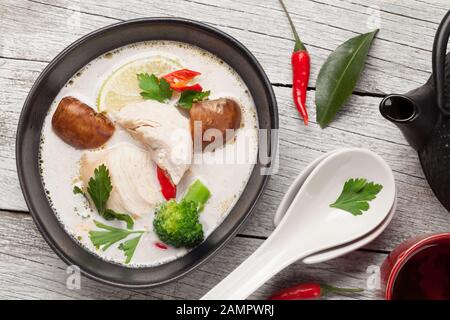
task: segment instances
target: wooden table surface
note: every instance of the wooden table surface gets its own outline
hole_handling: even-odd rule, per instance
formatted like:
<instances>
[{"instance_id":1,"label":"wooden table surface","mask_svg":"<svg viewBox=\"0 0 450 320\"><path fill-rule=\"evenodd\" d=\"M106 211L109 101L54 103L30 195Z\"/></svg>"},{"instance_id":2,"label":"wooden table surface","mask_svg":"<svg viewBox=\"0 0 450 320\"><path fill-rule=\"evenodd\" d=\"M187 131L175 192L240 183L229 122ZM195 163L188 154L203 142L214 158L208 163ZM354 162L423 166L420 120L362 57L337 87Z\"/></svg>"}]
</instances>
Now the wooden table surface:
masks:
<instances>
[{"instance_id":1,"label":"wooden table surface","mask_svg":"<svg viewBox=\"0 0 450 320\"><path fill-rule=\"evenodd\" d=\"M450 7L448 0L285 0L312 58L312 70L308 102L311 124L305 128L294 108L291 97L290 53L293 47L292 35L278 1L238 0L101 1L89 0L0 0L0 298L37 299L162 299L197 299L222 279L255 250L273 230L272 217L283 195L297 174L310 162L325 152L342 147L365 147L381 155L394 170L398 191L398 207L393 221L382 235L364 248L338 259L315 265L295 264L274 277L250 298L264 298L275 290L298 282L314 280L334 285L366 288L371 273L367 272L368 266L379 266L390 250L407 238L417 234L450 230L450 216L433 195L425 179L416 154L393 125L383 119L378 112L378 104L385 94L406 92L423 84L429 76L431 68L431 51L434 35L441 19ZM191 18L214 26L232 35L248 47L261 63L272 83L278 100L280 121L280 171L272 177L249 222L229 244L206 264L182 279L168 285L146 290L129 290L110 287L83 277L79 291L66 288L66 265L54 254L35 227L23 199L17 176L14 151L16 128L24 100L33 83L45 66L65 47L82 36L98 28L124 20L148 16L153 17L167 16ZM381 29L370 52L364 73L351 99L327 129L321 130L315 121L314 100L315 81L320 67L332 50L349 38L374 29L378 22ZM345 299L372 299L381 297L379 290L369 290Z\"/></svg>"}]
</instances>

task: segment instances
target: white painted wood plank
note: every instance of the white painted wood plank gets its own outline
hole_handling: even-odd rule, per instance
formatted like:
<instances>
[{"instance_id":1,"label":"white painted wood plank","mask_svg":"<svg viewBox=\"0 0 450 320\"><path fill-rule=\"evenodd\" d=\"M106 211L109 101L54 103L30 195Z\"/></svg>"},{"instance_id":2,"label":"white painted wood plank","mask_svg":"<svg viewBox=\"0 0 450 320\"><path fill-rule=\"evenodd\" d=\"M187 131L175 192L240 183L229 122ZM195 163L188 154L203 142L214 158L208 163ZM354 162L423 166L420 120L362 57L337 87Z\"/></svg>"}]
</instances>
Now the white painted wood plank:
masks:
<instances>
[{"instance_id":1,"label":"white painted wood plank","mask_svg":"<svg viewBox=\"0 0 450 320\"><path fill-rule=\"evenodd\" d=\"M66 287L67 276L65 264L52 252L36 229L30 217L22 214L1 212L0 217L0 277L0 299L198 299L235 268L261 244L261 240L240 238L235 238L209 262L187 276L177 281L167 285L145 290L133 290L121 289L101 284L82 276L81 290L71 290ZM385 258L385 254L362 252L355 252L344 257L325 263L309 266L297 263L283 271L258 290L250 299L265 299L272 293L280 289L301 282L317 281L338 286L345 286L366 288L367 279L371 275L366 272L368 265L380 265ZM367 290L360 294L345 297L330 296L326 298L334 299L338 298L351 299L378 299L382 294L378 291Z\"/></svg>"},{"instance_id":2,"label":"white painted wood plank","mask_svg":"<svg viewBox=\"0 0 450 320\"><path fill-rule=\"evenodd\" d=\"M0 208L7 208L13 210L27 210L20 188L16 171L15 156L15 139L18 120L25 98L34 81L47 63L42 63L14 60L0 59L0 162Z\"/></svg>"},{"instance_id":3,"label":"white painted wood plank","mask_svg":"<svg viewBox=\"0 0 450 320\"><path fill-rule=\"evenodd\" d=\"M313 105L314 91L309 91L308 104L312 120L308 128L303 125L293 105L289 88L275 87L280 111L280 167L278 173L270 179L269 184L254 213L248 224L241 232L260 237L269 235L273 229L272 217L283 195L296 175L309 163L322 154L340 147L366 147L380 154L394 170L399 193L399 201L397 213L387 232L367 248L382 250L390 250L398 243L415 234L450 230L449 213L443 208L433 194L424 178L415 151L406 144L398 129L380 117L378 110L379 98L360 96L353 96L330 127L323 130L315 123L315 115ZM0 167L0 208L12 210L27 210L19 186L15 166L14 144L15 132L21 106L28 90L45 63L2 59L0 63L0 87L5 88L0 93L0 156L2 160Z\"/></svg>"},{"instance_id":4,"label":"white painted wood plank","mask_svg":"<svg viewBox=\"0 0 450 320\"><path fill-rule=\"evenodd\" d=\"M17 180L14 155L14 138L19 113L26 94L39 73L54 56L70 43L85 34L98 28L118 21L147 16L181 16L203 21L229 33L245 44L259 59L273 83L290 84L289 57L293 44L287 22L277 1L239 0L212 0L148 2L143 6L141 1L131 0L124 6L123 2L85 0L81 1L3 0L0 4L0 58L0 78L0 209L26 210ZM289 88L280 87L275 89L280 106L280 171L272 179L251 220L241 233L261 237L267 236L272 230L272 215L285 191L298 172L317 156L338 147L353 146L368 147L383 156L394 169L399 193L399 203L396 216L384 234L367 248L389 250L406 238L424 232L448 231L450 226L448 213L433 196L424 178L414 151L406 145L398 130L381 118L377 110L378 98L353 96L338 118L325 130L320 130L314 122L307 128L303 127L292 105ZM71 291L65 288L65 266L44 243L28 215L0 212L0 288L0 298L198 298L241 262L260 244L262 240L237 238L213 260L191 275L171 285L150 290L136 291L124 290L103 286L84 278L81 291ZM425 82L429 75L433 37L439 21L448 9L448 0L376 0L369 3L381 8L381 30L371 51L364 75L356 88L360 91L378 93L400 92L409 90ZM285 0L313 58L311 87L315 85L315 80L320 66L331 50L350 37L369 30L367 22L369 16L368 1L362 0ZM319 280L332 284L363 286L367 277L364 269L370 264L380 264L385 255L372 252L357 252L340 259L308 268L298 264L285 271L261 289L253 298L264 298L272 291L298 281ZM366 292L357 298L376 298L375 292ZM72 25L78 14L81 19L79 28ZM314 91L310 91L308 104L312 107ZM311 119L315 112L310 108Z\"/></svg>"},{"instance_id":5,"label":"white painted wood plank","mask_svg":"<svg viewBox=\"0 0 450 320\"><path fill-rule=\"evenodd\" d=\"M51 1L42 0L24 1L3 0L1 5L2 11L2 48L0 55L14 58L49 61L66 46L83 35L100 27L116 22L134 18L150 16L177 16L191 18L211 24L229 33L245 44L261 62L273 83L291 83L289 58L293 45L292 37L285 17L276 0L262 2L256 0L228 1L170 1L147 3L144 7L139 0L128 1L125 7L122 2L85 0L80 2L63 0ZM359 84L357 89L361 91L383 93L410 90L425 82L428 77L431 63L431 49L435 32L446 7L444 3L439 3L434 6L425 5L418 1L405 0L396 1L397 5L391 5L389 0L373 1L381 10L381 29L368 59L366 71ZM347 1L305 0L301 1L286 1L305 42L309 47L312 58L311 86L315 86L315 80L320 67L329 53L345 40L360 33L366 32L374 28L368 23L370 12L366 5ZM410 2L413 8L426 7L426 10L417 10L418 19L411 15ZM79 18L79 27L72 22Z\"/></svg>"}]
</instances>

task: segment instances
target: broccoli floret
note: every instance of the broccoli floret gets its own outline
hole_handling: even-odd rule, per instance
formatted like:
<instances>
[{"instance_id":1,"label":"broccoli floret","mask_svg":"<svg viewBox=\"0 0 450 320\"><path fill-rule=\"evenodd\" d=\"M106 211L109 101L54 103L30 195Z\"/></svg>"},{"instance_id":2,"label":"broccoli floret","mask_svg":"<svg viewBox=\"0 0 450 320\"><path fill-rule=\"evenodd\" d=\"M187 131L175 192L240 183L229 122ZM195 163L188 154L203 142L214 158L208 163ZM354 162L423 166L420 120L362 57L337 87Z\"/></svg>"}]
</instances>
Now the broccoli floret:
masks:
<instances>
[{"instance_id":1,"label":"broccoli floret","mask_svg":"<svg viewBox=\"0 0 450 320\"><path fill-rule=\"evenodd\" d=\"M199 215L211 195L209 190L200 180L196 180L188 189L183 199L178 202L173 199L165 203L155 212L155 216L153 221L154 231L164 243L177 247L194 247L203 241L204 237L203 228L199 221Z\"/></svg>"},{"instance_id":2,"label":"broccoli floret","mask_svg":"<svg viewBox=\"0 0 450 320\"><path fill-rule=\"evenodd\" d=\"M167 244L177 247L194 247L203 241L204 237L203 228L199 221L199 216L198 203L184 199L179 202L177 202L173 199L161 205L156 212L153 222L154 229L160 240Z\"/></svg>"}]
</instances>

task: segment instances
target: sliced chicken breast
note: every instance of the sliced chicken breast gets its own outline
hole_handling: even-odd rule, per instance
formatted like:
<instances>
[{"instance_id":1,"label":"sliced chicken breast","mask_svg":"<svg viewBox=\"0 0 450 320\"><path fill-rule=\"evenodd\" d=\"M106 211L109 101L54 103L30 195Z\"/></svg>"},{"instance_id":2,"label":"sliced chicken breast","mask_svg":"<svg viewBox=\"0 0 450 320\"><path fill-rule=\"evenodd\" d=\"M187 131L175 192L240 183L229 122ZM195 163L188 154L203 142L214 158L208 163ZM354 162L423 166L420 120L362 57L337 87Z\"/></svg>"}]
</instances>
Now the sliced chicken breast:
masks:
<instances>
[{"instance_id":1,"label":"sliced chicken breast","mask_svg":"<svg viewBox=\"0 0 450 320\"><path fill-rule=\"evenodd\" d=\"M130 133L132 137L143 143L149 151L152 158L158 166L166 171L174 184L178 184L181 179L190 166L192 161L193 147L189 119L181 114L179 110L172 106L154 101L144 101L144 102L128 105L122 109L116 115L117 122Z\"/></svg>"},{"instance_id":2,"label":"sliced chicken breast","mask_svg":"<svg viewBox=\"0 0 450 320\"><path fill-rule=\"evenodd\" d=\"M98 167L103 164L108 168L113 188L107 203L107 207L117 212L129 214L136 218L154 210L163 200L156 174L156 167L147 151L132 144L128 143L120 143L110 148L96 151L88 151L82 154L81 160L80 173L85 187L87 187L89 179L94 175L94 170Z\"/></svg>"}]
</instances>

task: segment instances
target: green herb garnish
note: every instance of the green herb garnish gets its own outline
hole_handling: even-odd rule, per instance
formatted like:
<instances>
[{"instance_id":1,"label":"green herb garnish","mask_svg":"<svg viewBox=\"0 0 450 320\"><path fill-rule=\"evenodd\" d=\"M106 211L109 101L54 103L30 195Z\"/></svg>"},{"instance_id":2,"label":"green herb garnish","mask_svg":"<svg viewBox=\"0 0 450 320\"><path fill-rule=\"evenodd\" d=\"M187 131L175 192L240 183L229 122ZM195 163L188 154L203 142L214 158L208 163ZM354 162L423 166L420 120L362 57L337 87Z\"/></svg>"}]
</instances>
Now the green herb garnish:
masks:
<instances>
[{"instance_id":1,"label":"green herb garnish","mask_svg":"<svg viewBox=\"0 0 450 320\"><path fill-rule=\"evenodd\" d=\"M128 236L132 234L139 234L139 236L124 242L119 245L119 249L124 251L126 258L127 256L125 263L129 263L138 244L140 238L144 232L143 230L137 231L132 231L124 229L117 228L106 225L94 220L95 225L99 228L107 230L105 231L90 231L89 234L90 239L94 246L104 251L114 244L124 239Z\"/></svg>"},{"instance_id":2,"label":"green herb garnish","mask_svg":"<svg viewBox=\"0 0 450 320\"><path fill-rule=\"evenodd\" d=\"M140 234L140 235L136 237L131 239L124 242L119 245L119 249L123 251L126 257L125 263L128 264L131 260L131 259L134 254L136 248L142 236L142 234Z\"/></svg>"},{"instance_id":3,"label":"green herb garnish","mask_svg":"<svg viewBox=\"0 0 450 320\"><path fill-rule=\"evenodd\" d=\"M178 102L178 106L185 109L191 109L193 104L193 103L197 102L202 101L207 98L210 94L210 91L198 92L199 91L186 90L181 93L180 98Z\"/></svg>"},{"instance_id":4,"label":"green herb garnish","mask_svg":"<svg viewBox=\"0 0 450 320\"><path fill-rule=\"evenodd\" d=\"M355 179L350 179L347 181L345 183L341 194L335 203L331 204L330 207L341 209L351 213L356 216L363 214L363 211L367 211L369 208L369 204L368 202L376 198L376 195L382 190L383 186L372 182L367 182L367 180L363 178L357 178Z\"/></svg>"},{"instance_id":5,"label":"green herb garnish","mask_svg":"<svg viewBox=\"0 0 450 320\"><path fill-rule=\"evenodd\" d=\"M164 78L158 79L154 74L150 75L147 73L142 73L137 75L139 83L139 87L143 90L140 94L145 100L155 100L164 103L172 97L173 91L170 86L170 85Z\"/></svg>"},{"instance_id":6,"label":"green herb garnish","mask_svg":"<svg viewBox=\"0 0 450 320\"><path fill-rule=\"evenodd\" d=\"M129 215L115 212L111 209L107 209L106 206L107 201L113 188L109 174L109 171L106 166L102 164L94 170L94 177L91 177L88 183L87 190L98 212L104 219L109 221L115 219L123 221L127 223L127 228L131 229L134 224L133 220Z\"/></svg>"},{"instance_id":7,"label":"green herb garnish","mask_svg":"<svg viewBox=\"0 0 450 320\"><path fill-rule=\"evenodd\" d=\"M79 194L83 196L86 200L87 201L89 202L89 199L85 193L80 187L76 186L74 186L73 190L73 194Z\"/></svg>"},{"instance_id":8,"label":"green herb garnish","mask_svg":"<svg viewBox=\"0 0 450 320\"><path fill-rule=\"evenodd\" d=\"M85 196L85 195L81 188L77 186L74 186L73 190L73 194L80 194L84 196Z\"/></svg>"},{"instance_id":9,"label":"green herb garnish","mask_svg":"<svg viewBox=\"0 0 450 320\"><path fill-rule=\"evenodd\" d=\"M94 170L94 177L91 177L89 181L87 190L99 213L103 215L106 209L106 204L112 190L112 185L110 180L109 171L103 164Z\"/></svg>"},{"instance_id":10,"label":"green herb garnish","mask_svg":"<svg viewBox=\"0 0 450 320\"><path fill-rule=\"evenodd\" d=\"M132 229L134 225L134 223L133 219L129 215L121 213L118 213L114 211L111 209L106 209L102 215L104 219L108 221L116 219L122 221L126 222L127 227L128 229Z\"/></svg>"}]
</instances>

